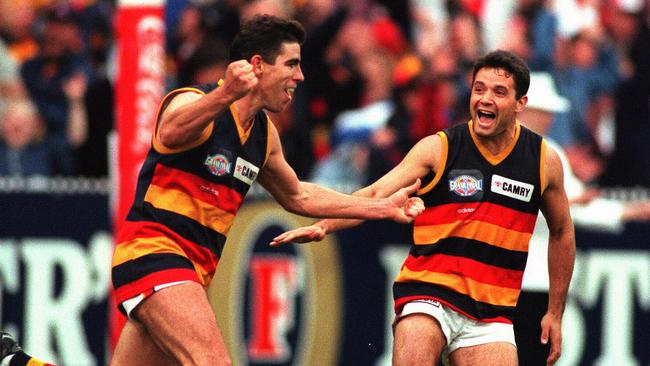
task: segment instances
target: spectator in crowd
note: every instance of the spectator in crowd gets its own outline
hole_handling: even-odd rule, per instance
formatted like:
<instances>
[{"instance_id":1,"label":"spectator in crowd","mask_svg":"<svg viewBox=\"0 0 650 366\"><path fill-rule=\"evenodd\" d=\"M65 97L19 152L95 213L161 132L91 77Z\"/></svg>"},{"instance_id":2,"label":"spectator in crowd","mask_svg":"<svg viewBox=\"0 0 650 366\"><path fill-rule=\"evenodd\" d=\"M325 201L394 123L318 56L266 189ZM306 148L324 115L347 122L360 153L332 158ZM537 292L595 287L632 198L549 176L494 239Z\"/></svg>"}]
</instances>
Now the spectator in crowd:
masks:
<instances>
[{"instance_id":1,"label":"spectator in crowd","mask_svg":"<svg viewBox=\"0 0 650 366\"><path fill-rule=\"evenodd\" d=\"M636 66L647 64L647 18L647 5L642 0L587 2L575 0L431 1L411 0L398 4L384 0L345 1L313 0L285 3L267 0L200 2L176 0L169 3L171 25L169 69L175 86L206 79L199 74L223 72L219 46L230 41L241 19L258 12L293 14L302 20L310 32L304 48L305 73L311 76L295 96L295 105L280 116L273 116L286 143L287 156L300 177L308 177L315 162L329 155L331 137L337 135L333 125L342 113L367 105L372 93L385 94L382 89L366 85L365 69L382 68L371 61L359 63L357 54L368 42L361 40L369 33L389 47L406 49L422 60L425 71L415 92L425 105L417 108L407 135L426 135L433 125L442 127L464 121L468 92L466 79L468 62L479 52L497 47L508 49L526 59L532 69L552 71L562 94L572 100L572 110L557 115L549 134L565 147L578 176L583 180L622 185L648 184L643 174L628 173L650 171L642 150L646 143L620 143L630 139L644 140L644 126L633 122L648 119L626 116L635 109L624 105L645 106L647 68ZM7 0L0 0L0 35L8 44L9 54L21 67L30 96L39 107L48 128L48 139L60 153L58 172L101 176L107 173L106 134L112 126L112 86L110 80L96 75L104 74L111 42L110 33L111 0L99 0L75 6L40 2L20 5ZM65 113L69 110L61 81L74 73L61 66L33 67L33 61L43 57L43 43L36 45L51 28L52 18L63 19L58 38L66 38L67 53L82 64L92 63L94 71L82 70L87 75L85 105L90 118L86 142L77 147L67 140ZM55 76L44 78L39 70L46 70ZM619 87L618 71L625 82ZM636 163L634 170L621 168ZM74 14L76 22L70 21L69 14ZM92 56L84 59L80 52ZM423 113L428 107L433 114Z\"/></svg>"},{"instance_id":2,"label":"spectator in crowd","mask_svg":"<svg viewBox=\"0 0 650 366\"><path fill-rule=\"evenodd\" d=\"M586 182L595 180L601 173L603 168L602 152L597 143L598 126L603 116L607 113L619 75L617 69L616 56L611 48L606 43L602 33L597 27L582 29L566 41L561 40L557 55L555 71L553 71L559 92L571 101L571 109L565 113L558 114L549 134L565 148L575 173L579 178Z\"/></svg>"},{"instance_id":3,"label":"spectator in crowd","mask_svg":"<svg viewBox=\"0 0 650 366\"><path fill-rule=\"evenodd\" d=\"M487 47L495 47L508 50L527 60L532 70L550 71L553 66L553 56L555 48L555 40L558 28L558 21L550 6L549 1L543 0L505 0L503 1L487 1L485 7L485 13L481 21L484 39ZM494 25L492 18L496 18Z\"/></svg>"},{"instance_id":4,"label":"spectator in crowd","mask_svg":"<svg viewBox=\"0 0 650 366\"><path fill-rule=\"evenodd\" d=\"M518 0L518 5L513 21L518 21L522 22L525 29L526 40L529 46L527 55L522 55L528 63L532 71L548 71L552 69L553 65L553 58L557 28L557 19L549 7L547 0Z\"/></svg>"},{"instance_id":5,"label":"spectator in crowd","mask_svg":"<svg viewBox=\"0 0 650 366\"><path fill-rule=\"evenodd\" d=\"M606 185L628 187L641 186L650 187L650 97L650 19L646 19L650 11L648 3L641 0L621 1L607 1L608 16L605 22L605 27L616 45L621 62L622 81L615 90L614 105L614 147L605 172L600 178L599 182Z\"/></svg>"},{"instance_id":6,"label":"spectator in crowd","mask_svg":"<svg viewBox=\"0 0 650 366\"><path fill-rule=\"evenodd\" d=\"M422 66L422 61L414 55L408 55L402 59L395 69L393 76L394 86L392 100L394 107L393 113L389 117L385 126L379 128L372 133L369 139L369 151L367 169L363 183L365 185L377 180L401 161L414 143L412 127L415 121L415 116L419 116L422 105L418 93L421 82Z\"/></svg>"},{"instance_id":7,"label":"spectator in crowd","mask_svg":"<svg viewBox=\"0 0 650 366\"><path fill-rule=\"evenodd\" d=\"M172 32L173 35L169 50L171 59L171 64L177 73L184 68L186 63L192 56L209 35L209 31L205 18L202 13L202 8L197 5L190 3L181 10L179 20Z\"/></svg>"},{"instance_id":8,"label":"spectator in crowd","mask_svg":"<svg viewBox=\"0 0 650 366\"><path fill-rule=\"evenodd\" d=\"M186 86L202 84L211 82L215 79L223 76L227 67L228 61L228 51L226 45L222 43L216 38L208 38L203 41L185 63L182 64L178 71L177 82L178 86Z\"/></svg>"},{"instance_id":9,"label":"spectator in crowd","mask_svg":"<svg viewBox=\"0 0 650 366\"><path fill-rule=\"evenodd\" d=\"M521 294L518 301L514 324L518 355L520 365L545 365L551 347L540 342L542 318L547 309L549 284L547 251L549 233L544 216L539 214L529 246L528 260L524 273ZM571 204L571 212L575 225L585 229L617 233L622 232L625 222L636 221L650 222L650 201L634 202L623 202L599 197L597 190L587 187L573 173L567 158L561 147L547 137L546 142L557 151L563 163L565 189ZM522 123L532 130L542 135L546 135L553 121L553 114L565 112L569 109L570 101L557 93L552 76L548 73L532 73L526 109L518 115Z\"/></svg>"},{"instance_id":10,"label":"spectator in crowd","mask_svg":"<svg viewBox=\"0 0 650 366\"><path fill-rule=\"evenodd\" d=\"M108 136L114 124L114 90L111 80L112 76L111 64L109 56L113 50L112 35L111 31L113 10L109 0L97 0L62 9L72 13L78 20L82 37L84 54L87 56L93 71L92 82L86 82L86 90L82 101L86 111L86 115L93 117L87 119L87 137L84 142L75 147L77 167L77 173L82 176L95 177L106 177L108 173L109 156L108 149Z\"/></svg>"},{"instance_id":11,"label":"spectator in crowd","mask_svg":"<svg viewBox=\"0 0 650 366\"><path fill-rule=\"evenodd\" d=\"M314 181L333 186L349 187L345 190L359 188L367 179L366 175L371 138L373 134L384 129L395 108L393 97L393 73L398 60L405 50L405 41L396 24L383 15L378 15L377 18L368 20L356 19L354 25L357 32L347 33L347 44L354 66L362 80L362 90L359 107L343 112L335 120L331 136L331 143L334 149L331 155L316 166L313 175ZM385 27L391 28L392 32L386 32Z\"/></svg>"},{"instance_id":12,"label":"spectator in crowd","mask_svg":"<svg viewBox=\"0 0 650 366\"><path fill-rule=\"evenodd\" d=\"M340 103L354 103L354 98L348 98L347 93L342 93L337 80L333 75L351 75L345 72L339 73L334 71L343 71L344 68L331 67L334 63L328 55L342 30L350 18L350 10L347 2L338 7L331 1L310 0L298 7L296 16L305 24L307 35L302 50L302 61L303 72L309 76L297 90L294 96L295 103L290 107L294 118L280 131L287 159L299 177L307 179L315 162L329 154L329 130ZM339 98L334 97L338 94Z\"/></svg>"},{"instance_id":13,"label":"spectator in crowd","mask_svg":"<svg viewBox=\"0 0 650 366\"><path fill-rule=\"evenodd\" d=\"M176 70L175 59L176 50L179 50L180 45L183 41L179 28L187 26L180 23L187 21L183 18L187 7L198 9L201 19L200 26L205 28L208 37L212 37L217 38L218 42L229 44L238 30L240 22L240 8L244 1L240 0L212 1L168 0L165 3L165 12L167 32L166 48L170 55L170 71ZM186 55L190 56L192 52Z\"/></svg>"},{"instance_id":14,"label":"spectator in crowd","mask_svg":"<svg viewBox=\"0 0 650 366\"><path fill-rule=\"evenodd\" d=\"M444 45L427 62L414 54L407 54L400 60L393 73L394 94L393 101L395 108L385 127L380 128L371 135L366 185L380 178L401 161L417 141L469 118L466 113L456 110L460 93L459 86L462 82L455 53L451 47Z\"/></svg>"},{"instance_id":15,"label":"spectator in crowd","mask_svg":"<svg viewBox=\"0 0 650 366\"><path fill-rule=\"evenodd\" d=\"M96 72L106 73L105 67L108 60L109 54L112 49L112 37L114 5L112 0L94 0L80 3L70 4L58 11L71 12L76 17L79 27L83 51L90 59Z\"/></svg>"},{"instance_id":16,"label":"spectator in crowd","mask_svg":"<svg viewBox=\"0 0 650 366\"><path fill-rule=\"evenodd\" d=\"M467 9L459 7L450 18L450 29L449 38L447 43L452 49L456 55L457 59L457 67L461 70L463 74L470 72L474 61L482 54L484 48L482 42L480 25L477 18Z\"/></svg>"},{"instance_id":17,"label":"spectator in crowd","mask_svg":"<svg viewBox=\"0 0 650 366\"><path fill-rule=\"evenodd\" d=\"M40 175L47 176L52 173L52 155L48 145L45 141L45 135L46 131L37 109L28 99L14 99L8 101L0 116L0 175L17 175L21 176Z\"/></svg>"},{"instance_id":18,"label":"spectator in crowd","mask_svg":"<svg viewBox=\"0 0 650 366\"><path fill-rule=\"evenodd\" d=\"M81 102L86 86L93 81L93 72L88 60L78 53L74 52L79 47L80 41L79 29L74 19L68 14L49 13L44 22L43 29L39 39L39 54L21 65L21 76L30 97L38 107L47 129L47 140L56 156L53 174L75 174L77 170L74 149L84 141L86 133L80 129L83 125L78 118L86 113L77 113L81 109L85 108Z\"/></svg>"},{"instance_id":19,"label":"spectator in crowd","mask_svg":"<svg viewBox=\"0 0 650 366\"><path fill-rule=\"evenodd\" d=\"M428 61L429 67L425 69L424 84L420 94L422 107L413 127L413 137L416 141L437 131L466 121L470 118L465 104L469 102L471 79L471 68L467 69L459 62L457 54L452 47L445 42Z\"/></svg>"}]
</instances>

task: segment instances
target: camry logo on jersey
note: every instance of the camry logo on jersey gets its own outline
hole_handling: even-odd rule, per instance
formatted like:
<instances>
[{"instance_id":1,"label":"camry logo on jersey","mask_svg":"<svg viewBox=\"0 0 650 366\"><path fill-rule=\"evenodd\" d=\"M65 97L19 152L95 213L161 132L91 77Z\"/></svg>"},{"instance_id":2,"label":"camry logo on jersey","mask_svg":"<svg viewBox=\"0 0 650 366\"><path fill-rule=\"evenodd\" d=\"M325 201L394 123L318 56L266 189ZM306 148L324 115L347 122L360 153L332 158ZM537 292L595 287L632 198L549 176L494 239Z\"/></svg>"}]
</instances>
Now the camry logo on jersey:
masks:
<instances>
[{"instance_id":1,"label":"camry logo on jersey","mask_svg":"<svg viewBox=\"0 0 650 366\"><path fill-rule=\"evenodd\" d=\"M495 193L507 196L521 201L530 202L533 193L534 187L533 185L503 177L495 174L492 177L491 191Z\"/></svg>"},{"instance_id":2,"label":"camry logo on jersey","mask_svg":"<svg viewBox=\"0 0 650 366\"><path fill-rule=\"evenodd\" d=\"M449 186L450 190L458 195L463 197L467 197L472 196L479 192L483 190L483 180L470 175L461 175L449 180Z\"/></svg>"},{"instance_id":3,"label":"camry logo on jersey","mask_svg":"<svg viewBox=\"0 0 650 366\"><path fill-rule=\"evenodd\" d=\"M254 182L256 178L259 171L259 168L251 163L239 157L238 156L235 166L234 177L250 185Z\"/></svg>"},{"instance_id":4,"label":"camry logo on jersey","mask_svg":"<svg viewBox=\"0 0 650 366\"><path fill-rule=\"evenodd\" d=\"M231 167L231 163L225 155L219 154L209 155L205 158L204 164L208 169L211 174L218 176L222 176L229 173Z\"/></svg>"}]
</instances>

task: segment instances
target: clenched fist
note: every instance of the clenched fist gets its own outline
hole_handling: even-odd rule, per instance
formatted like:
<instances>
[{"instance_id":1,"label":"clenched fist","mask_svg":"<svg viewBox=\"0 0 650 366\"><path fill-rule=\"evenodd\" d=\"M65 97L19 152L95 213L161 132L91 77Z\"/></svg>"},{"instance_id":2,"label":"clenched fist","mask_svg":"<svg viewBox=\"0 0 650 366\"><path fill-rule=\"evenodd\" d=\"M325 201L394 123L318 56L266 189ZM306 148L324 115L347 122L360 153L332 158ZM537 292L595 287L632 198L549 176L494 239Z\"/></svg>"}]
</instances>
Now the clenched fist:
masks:
<instances>
[{"instance_id":1,"label":"clenched fist","mask_svg":"<svg viewBox=\"0 0 650 366\"><path fill-rule=\"evenodd\" d=\"M232 96L234 100L240 99L252 90L258 82L258 79L254 72L253 67L247 60L238 60L229 64L227 68L223 84L220 86L227 94Z\"/></svg>"}]
</instances>

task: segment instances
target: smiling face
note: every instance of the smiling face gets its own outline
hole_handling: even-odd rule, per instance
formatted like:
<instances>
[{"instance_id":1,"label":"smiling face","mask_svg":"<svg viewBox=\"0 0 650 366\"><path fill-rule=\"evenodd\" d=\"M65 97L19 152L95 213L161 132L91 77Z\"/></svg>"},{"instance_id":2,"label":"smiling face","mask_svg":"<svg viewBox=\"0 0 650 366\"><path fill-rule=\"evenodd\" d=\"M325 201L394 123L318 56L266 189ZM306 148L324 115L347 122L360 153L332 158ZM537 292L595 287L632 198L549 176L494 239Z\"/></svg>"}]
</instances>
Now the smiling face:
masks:
<instances>
[{"instance_id":1,"label":"smiling face","mask_svg":"<svg viewBox=\"0 0 650 366\"><path fill-rule=\"evenodd\" d=\"M500 68L491 68L487 67L481 69L477 72L473 82L470 103L470 112L473 123L473 132L480 138L493 139L502 136L513 136L514 134L503 134L514 129L517 113L524 109L527 99L526 95L516 100L516 94L513 76Z\"/></svg>"},{"instance_id":2,"label":"smiling face","mask_svg":"<svg viewBox=\"0 0 650 366\"><path fill-rule=\"evenodd\" d=\"M275 63L270 64L260 59L258 65L259 75L259 83L257 89L260 91L263 107L269 111L278 113L285 109L290 103L293 97L293 93L300 82L304 81L304 77L300 65L300 45L297 43L284 42L280 52L276 58Z\"/></svg>"}]
</instances>

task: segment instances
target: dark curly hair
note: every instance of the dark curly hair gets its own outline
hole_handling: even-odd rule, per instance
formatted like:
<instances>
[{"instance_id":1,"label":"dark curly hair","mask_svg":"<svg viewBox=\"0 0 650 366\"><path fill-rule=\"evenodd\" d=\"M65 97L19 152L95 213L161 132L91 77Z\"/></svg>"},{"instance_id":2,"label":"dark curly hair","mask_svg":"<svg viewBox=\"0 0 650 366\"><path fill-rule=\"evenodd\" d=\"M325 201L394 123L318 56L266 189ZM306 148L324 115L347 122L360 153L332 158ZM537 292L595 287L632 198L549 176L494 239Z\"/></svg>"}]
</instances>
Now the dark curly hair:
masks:
<instances>
[{"instance_id":1,"label":"dark curly hair","mask_svg":"<svg viewBox=\"0 0 650 366\"><path fill-rule=\"evenodd\" d=\"M252 56L259 54L266 63L274 64L276 58L280 52L283 44L285 42L303 44L305 37L305 32L304 28L300 22L293 20L288 20L269 15L256 15L243 23L237 35L235 36L230 48L230 62L242 59L250 60Z\"/></svg>"},{"instance_id":2,"label":"dark curly hair","mask_svg":"<svg viewBox=\"0 0 650 366\"><path fill-rule=\"evenodd\" d=\"M474 82L476 75L480 69L487 68L503 69L514 78L515 92L516 92L515 97L517 100L527 94L530 82L530 71L525 61L511 52L500 50L490 52L476 61L473 67L473 74L472 83Z\"/></svg>"}]
</instances>

